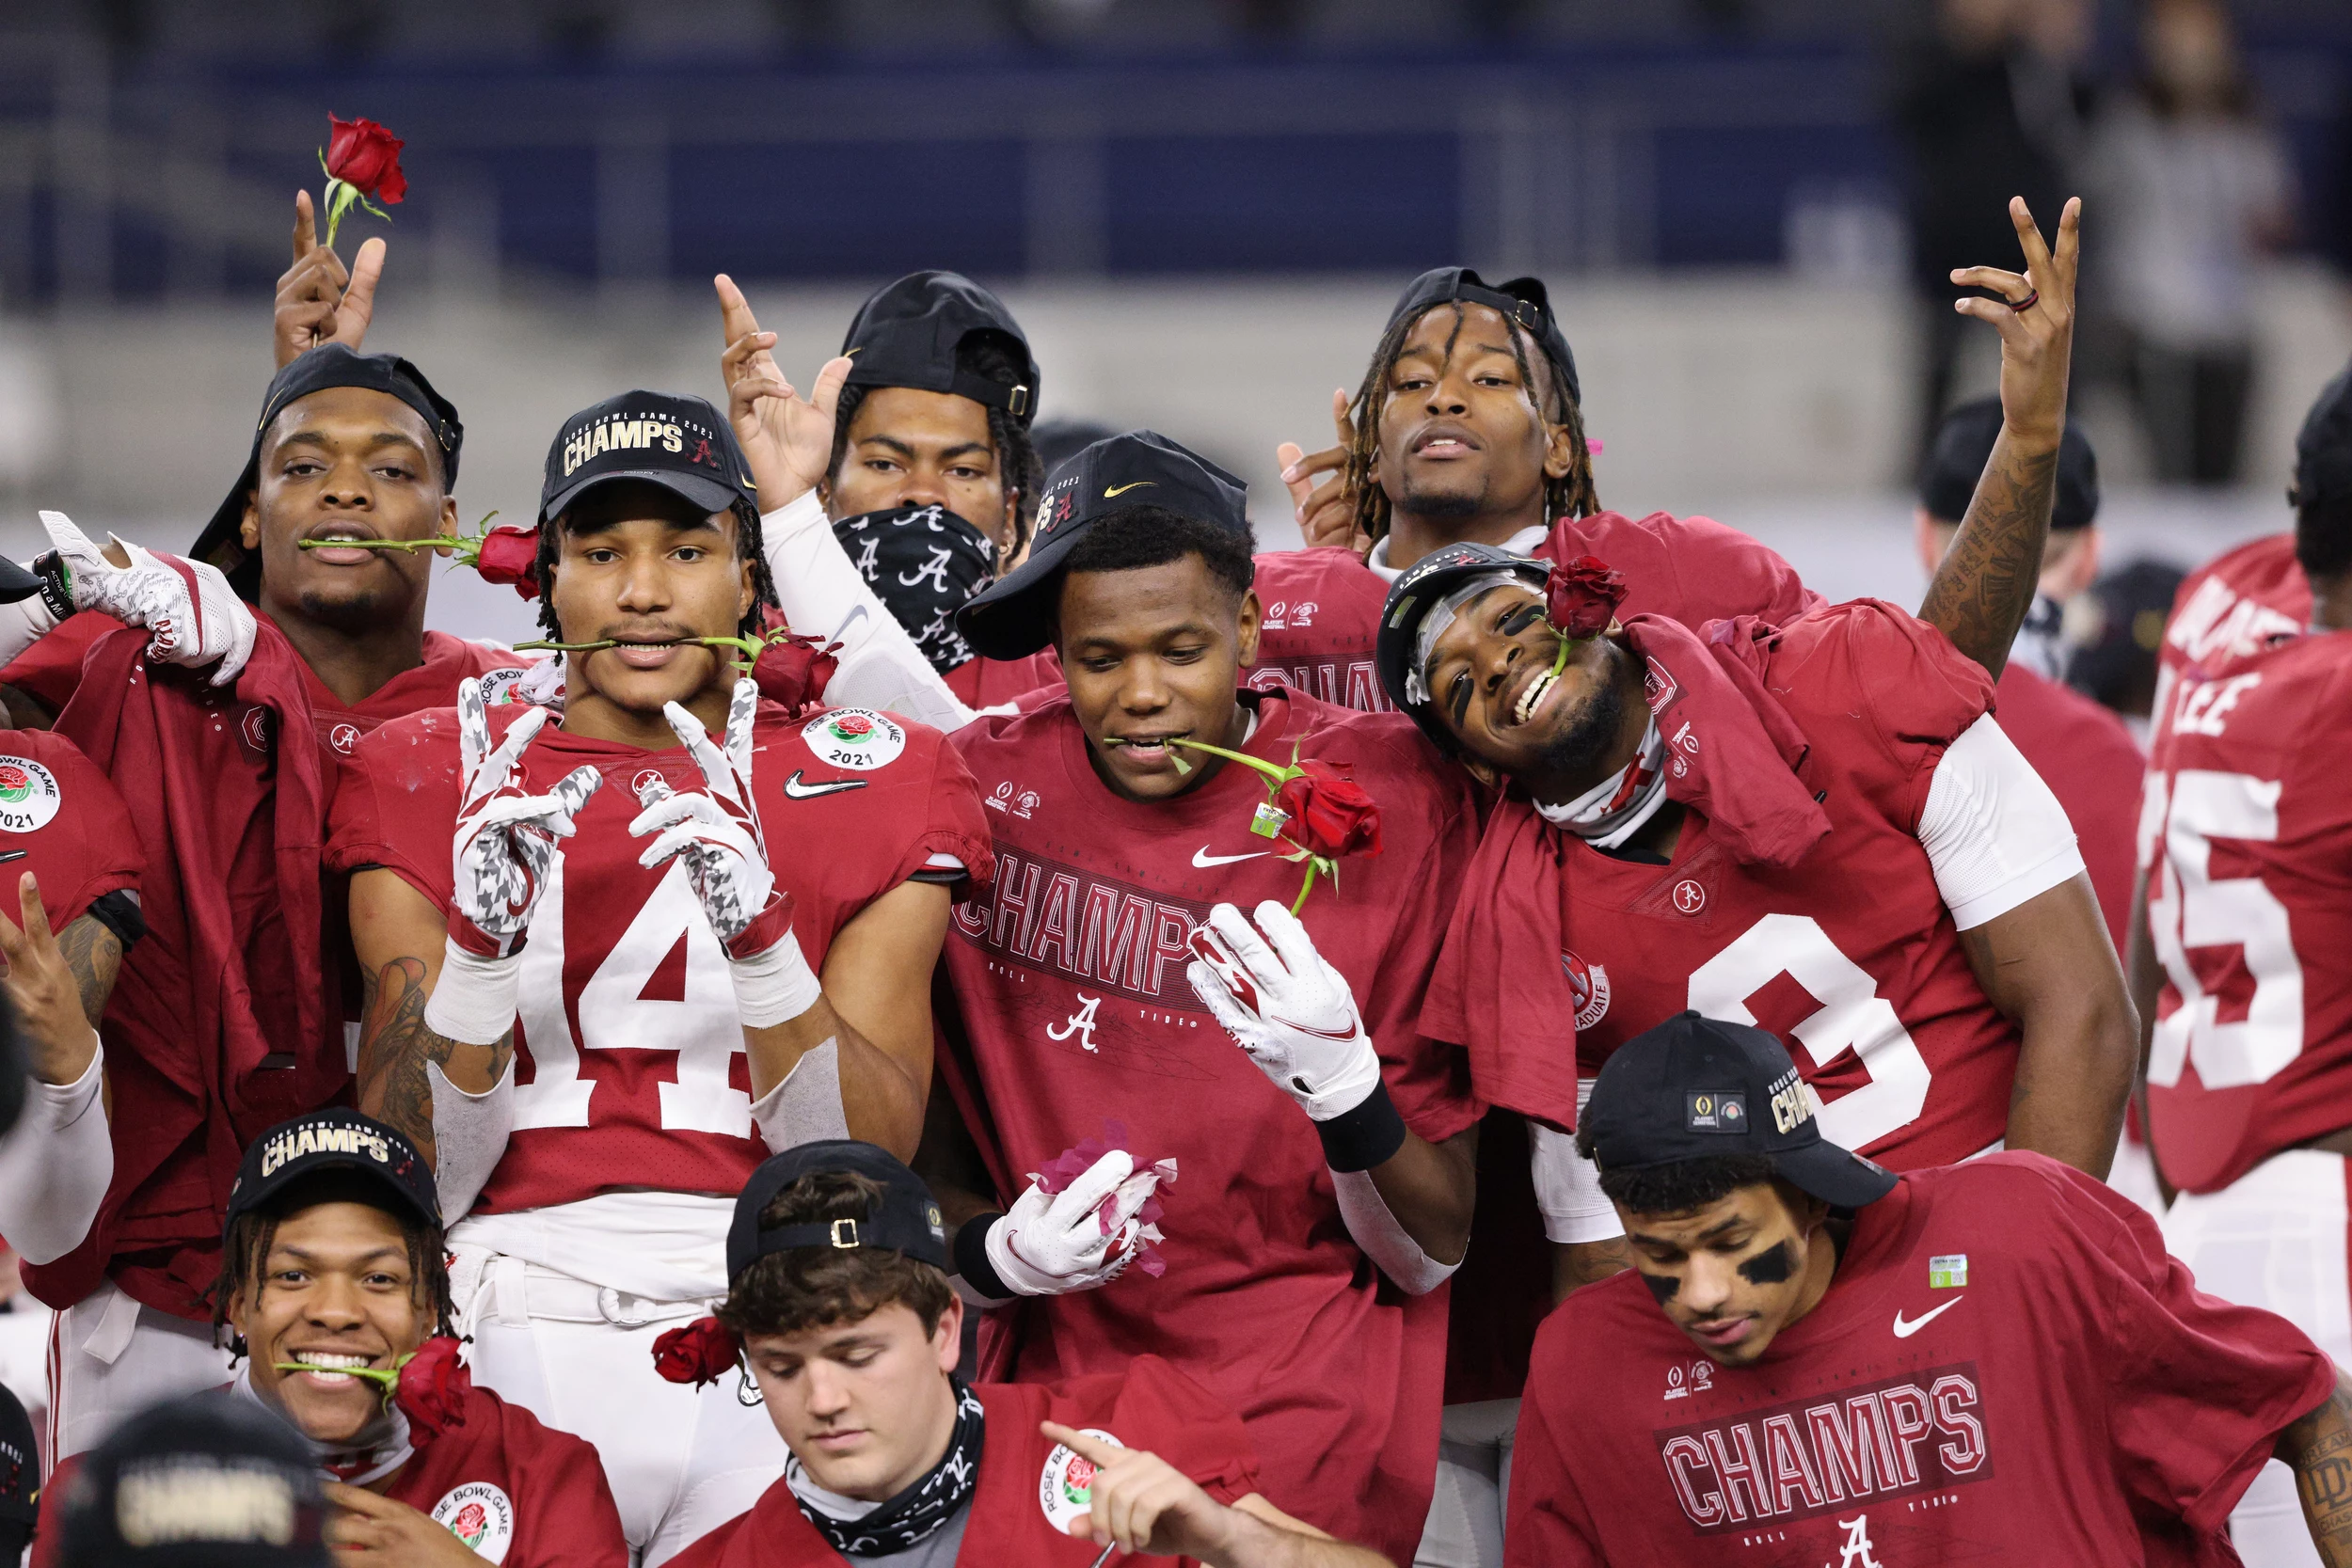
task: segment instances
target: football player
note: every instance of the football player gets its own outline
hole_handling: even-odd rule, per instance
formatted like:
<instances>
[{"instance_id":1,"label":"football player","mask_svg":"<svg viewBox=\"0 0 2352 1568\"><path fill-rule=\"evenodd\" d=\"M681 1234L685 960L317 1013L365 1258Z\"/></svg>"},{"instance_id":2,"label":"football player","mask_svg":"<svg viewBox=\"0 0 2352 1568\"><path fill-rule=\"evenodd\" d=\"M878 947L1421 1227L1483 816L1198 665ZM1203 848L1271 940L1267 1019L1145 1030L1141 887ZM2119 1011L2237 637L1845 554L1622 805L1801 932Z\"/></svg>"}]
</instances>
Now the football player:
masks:
<instances>
[{"instance_id":1,"label":"football player","mask_svg":"<svg viewBox=\"0 0 2352 1568\"><path fill-rule=\"evenodd\" d=\"M703 1394L659 1380L646 1356L652 1339L725 1292L718 1259L732 1196L768 1151L846 1132L912 1153L930 1078L930 980L955 887L988 876L989 845L968 772L937 733L876 710L803 710L763 700L721 639L752 637L771 604L745 462L723 419L701 400L632 391L568 419L548 454L538 569L549 628L565 647L560 689L532 682L528 701L489 706L470 686L455 708L396 721L363 740L338 792L332 863L351 872L351 927L371 993L360 1052L360 1107L401 1130L434 1160L476 1372L507 1400L596 1445L635 1555L653 1564L752 1502L784 1464L772 1427L729 1387Z\"/></svg>"},{"instance_id":2,"label":"football player","mask_svg":"<svg viewBox=\"0 0 2352 1568\"><path fill-rule=\"evenodd\" d=\"M2341 1362L2352 1362L2352 1259L2345 1257L2347 1158L2352 1149L2352 369L2337 376L2313 406L2298 437L2295 481L2296 562L2313 597L2310 628L2213 667L2181 666L2150 762L2142 820L2145 864L2144 941L2133 978L2146 998L2146 1117L2158 1168L2179 1194L2163 1216L2166 1242L2209 1292L2286 1315ZM2286 1467L2274 1464L2248 1491L2230 1526L2242 1557L2260 1567L2314 1562Z\"/></svg>"},{"instance_id":3,"label":"football player","mask_svg":"<svg viewBox=\"0 0 2352 1568\"><path fill-rule=\"evenodd\" d=\"M2061 1163L2021 1150L1899 1176L1836 1144L1797 1067L1772 1033L1682 1013L1630 1041L1603 1067L1577 1139L1597 1163L1633 1247L1634 1272L1574 1294L1541 1328L1518 1443L1505 1562L1534 1568L1710 1566L1763 1548L1790 1562L2234 1562L2228 1510L2267 1456L2277 1454L2303 1486L2303 1528L2332 1562L2352 1551L2341 1455L2352 1437L2352 1388L2324 1353L2285 1319L2202 1294L2136 1204Z\"/></svg>"}]
</instances>

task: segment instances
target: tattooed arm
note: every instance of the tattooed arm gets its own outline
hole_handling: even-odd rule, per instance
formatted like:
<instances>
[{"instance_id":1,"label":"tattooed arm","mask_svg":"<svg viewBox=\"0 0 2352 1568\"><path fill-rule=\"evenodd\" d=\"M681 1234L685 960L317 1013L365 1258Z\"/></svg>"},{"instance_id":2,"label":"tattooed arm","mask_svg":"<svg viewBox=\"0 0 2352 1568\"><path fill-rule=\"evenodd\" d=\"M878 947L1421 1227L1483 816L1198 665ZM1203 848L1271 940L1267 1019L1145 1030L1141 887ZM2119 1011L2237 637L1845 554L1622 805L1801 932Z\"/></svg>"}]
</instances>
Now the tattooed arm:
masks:
<instances>
[{"instance_id":1,"label":"tattooed arm","mask_svg":"<svg viewBox=\"0 0 2352 1568\"><path fill-rule=\"evenodd\" d=\"M1936 573L1917 613L1996 678L2036 594L2051 513L2059 442L2064 424L2073 325L2080 203L2070 199L2061 216L2055 254L2046 246L2022 198L2012 198L2010 210L2028 268L2025 276L1991 267L1958 269L1950 277L1956 285L1991 291L2002 298L1963 297L1955 309L1995 325L2002 337L2000 388L2004 425L1953 544ZM2026 300L2035 302L2020 312L2000 302Z\"/></svg>"},{"instance_id":2,"label":"tattooed arm","mask_svg":"<svg viewBox=\"0 0 2352 1568\"><path fill-rule=\"evenodd\" d=\"M360 871L351 879L350 923L365 985L358 1060L358 1109L405 1133L428 1160L437 1162L433 1091L427 1066L436 1065L453 1086L474 1096L489 1092L505 1074L513 1054L512 1030L488 1046L449 1039L427 1025L424 1009L444 963L447 922L431 902L396 874L380 868Z\"/></svg>"},{"instance_id":3,"label":"tattooed arm","mask_svg":"<svg viewBox=\"0 0 2352 1568\"><path fill-rule=\"evenodd\" d=\"M2275 1456L2295 1470L2297 1491L2313 1543L2326 1568L2352 1568L2352 1378L2339 1369L2336 1387L2325 1402L2285 1430L2274 1449Z\"/></svg>"}]
</instances>

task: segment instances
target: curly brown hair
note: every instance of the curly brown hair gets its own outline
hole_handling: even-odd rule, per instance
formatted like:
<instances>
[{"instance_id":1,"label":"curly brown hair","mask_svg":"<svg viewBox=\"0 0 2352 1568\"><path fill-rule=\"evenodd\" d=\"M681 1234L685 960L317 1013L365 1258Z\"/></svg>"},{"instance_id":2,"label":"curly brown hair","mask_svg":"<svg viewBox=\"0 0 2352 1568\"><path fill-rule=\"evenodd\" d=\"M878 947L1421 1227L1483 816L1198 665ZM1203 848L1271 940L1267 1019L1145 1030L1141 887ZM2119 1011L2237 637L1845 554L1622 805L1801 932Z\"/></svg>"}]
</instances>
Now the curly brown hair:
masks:
<instances>
[{"instance_id":1,"label":"curly brown hair","mask_svg":"<svg viewBox=\"0 0 2352 1568\"><path fill-rule=\"evenodd\" d=\"M1378 453L1380 419L1388 401L1390 377L1415 325L1430 312L1398 318L1384 333L1350 409L1355 435L1343 478L1356 499L1356 526L1375 542L1387 535L1392 508L1388 494L1372 477ZM1591 457L1577 402L1569 396L1565 374L1532 341L1521 324L1505 315L1507 337L1524 382L1536 391L1539 415L1548 425L1566 427L1573 446L1573 463L1567 475L1546 478L1544 502L1547 518L1586 516L1600 510L1591 468ZM1431 306L1430 309L1450 309L1455 318L1448 350L1461 330L1465 316L1462 301ZM1540 388L1531 367L1538 359L1547 366Z\"/></svg>"},{"instance_id":2,"label":"curly brown hair","mask_svg":"<svg viewBox=\"0 0 2352 1568\"><path fill-rule=\"evenodd\" d=\"M734 1279L726 1300L714 1314L740 1338L755 1335L787 1335L859 1321L896 1302L915 1312L927 1334L933 1332L954 1296L945 1273L936 1267L890 1249L808 1247L759 1257ZM866 1218L883 1196L882 1187L866 1176L849 1171L813 1171L784 1188L760 1213L761 1227Z\"/></svg>"}]
</instances>

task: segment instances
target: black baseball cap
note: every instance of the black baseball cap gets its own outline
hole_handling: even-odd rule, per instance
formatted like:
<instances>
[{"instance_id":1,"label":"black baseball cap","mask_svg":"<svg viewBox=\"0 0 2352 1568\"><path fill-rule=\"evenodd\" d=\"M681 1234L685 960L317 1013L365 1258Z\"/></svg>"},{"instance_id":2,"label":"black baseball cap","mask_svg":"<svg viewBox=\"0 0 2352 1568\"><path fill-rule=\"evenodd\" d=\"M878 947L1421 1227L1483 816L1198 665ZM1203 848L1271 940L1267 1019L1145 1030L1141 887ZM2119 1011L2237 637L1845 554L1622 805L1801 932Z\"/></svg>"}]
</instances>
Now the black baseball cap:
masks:
<instances>
[{"instance_id":1,"label":"black baseball cap","mask_svg":"<svg viewBox=\"0 0 2352 1568\"><path fill-rule=\"evenodd\" d=\"M1590 1132L1595 1161L1602 1174L1670 1165L1714 1156L1763 1154L1790 1184L1837 1208L1859 1208L1884 1196L1896 1184L1894 1173L1821 1137L1816 1099L1777 1037L1759 1028L1704 1017L1689 1009L1625 1042L1606 1062L1581 1117Z\"/></svg>"},{"instance_id":2,"label":"black baseball cap","mask_svg":"<svg viewBox=\"0 0 2352 1568\"><path fill-rule=\"evenodd\" d=\"M1525 277L1488 286L1473 269L1446 266L1423 273L1407 287L1391 311L1388 325L1391 330L1402 321L1415 320L1437 305L1458 302L1481 304L1499 310L1531 335L1564 380L1571 403L1581 405L1581 390L1573 355L1549 305L1547 287L1536 277Z\"/></svg>"},{"instance_id":3,"label":"black baseball cap","mask_svg":"<svg viewBox=\"0 0 2352 1568\"><path fill-rule=\"evenodd\" d=\"M1538 595L1544 593L1550 563L1478 542L1456 542L1423 556L1396 578L1387 594L1376 636L1375 664L1382 686L1393 705L1409 715L1427 736L1442 750L1453 751L1455 741L1438 721L1420 687L1413 662L1422 620L1459 587L1499 571L1524 580Z\"/></svg>"},{"instance_id":4,"label":"black baseball cap","mask_svg":"<svg viewBox=\"0 0 2352 1568\"><path fill-rule=\"evenodd\" d=\"M1944 418L1921 471L1918 486L1919 502L1931 517L1952 524L1963 520L2001 431L2003 418L1999 398L1990 397L1959 405ZM2050 528L2054 531L2079 531L2094 523L2101 502L2095 452L2078 422L2069 418L2061 436Z\"/></svg>"},{"instance_id":5,"label":"black baseball cap","mask_svg":"<svg viewBox=\"0 0 2352 1568\"><path fill-rule=\"evenodd\" d=\"M0 1385L0 1563L12 1563L29 1541L37 1519L40 1482L40 1460L32 1422L21 1402L4 1385Z\"/></svg>"},{"instance_id":6,"label":"black baseball cap","mask_svg":"<svg viewBox=\"0 0 2352 1568\"><path fill-rule=\"evenodd\" d=\"M1063 562L1081 537L1101 518L1138 505L1153 505L1250 537L1245 482L1172 440L1147 429L1096 441L1057 468L1047 481L1038 507L1027 561L963 605L955 617L957 627L977 655L1001 660L1024 657L1048 646Z\"/></svg>"},{"instance_id":7,"label":"black baseball cap","mask_svg":"<svg viewBox=\"0 0 2352 1568\"><path fill-rule=\"evenodd\" d=\"M950 1267L941 1210L927 1186L905 1164L878 1146L855 1140L827 1140L801 1145L767 1160L754 1173L737 1200L726 1243L726 1268L731 1281L763 1256L805 1248L850 1249L875 1247L895 1251L946 1272ZM882 1187L883 1193L866 1217L763 1227L758 1216L782 1191L804 1176L818 1172L848 1172L865 1176Z\"/></svg>"},{"instance_id":8,"label":"black baseball cap","mask_svg":"<svg viewBox=\"0 0 2352 1568\"><path fill-rule=\"evenodd\" d=\"M1035 416L1041 380L1026 340L1010 312L993 293L958 273L925 270L903 277L878 291L859 309L843 341L842 353L853 358L847 385L865 387L898 387L962 396L988 406L1003 409L1025 427ZM976 372L959 354L969 341L989 336L999 341L1016 364L1018 380L1009 385Z\"/></svg>"},{"instance_id":9,"label":"black baseball cap","mask_svg":"<svg viewBox=\"0 0 2352 1568\"><path fill-rule=\"evenodd\" d=\"M59 1562L66 1568L327 1568L330 1559L322 1534L326 1513L320 1471L309 1443L291 1425L263 1406L218 1390L152 1406L126 1419L82 1459L62 1491Z\"/></svg>"},{"instance_id":10,"label":"black baseball cap","mask_svg":"<svg viewBox=\"0 0 2352 1568\"><path fill-rule=\"evenodd\" d=\"M464 432L454 405L439 394L410 361L393 355L361 355L342 344L330 343L306 352L279 370L269 385L243 473L191 547L189 555L221 569L240 596L250 602L258 598L262 561L242 543L242 523L247 498L258 486L258 462L263 436L274 420L293 402L321 390L348 387L376 391L396 398L418 414L440 451L444 491L454 489Z\"/></svg>"},{"instance_id":11,"label":"black baseball cap","mask_svg":"<svg viewBox=\"0 0 2352 1568\"><path fill-rule=\"evenodd\" d=\"M247 1147L227 1204L227 1222L265 1207L288 1188L326 1170L354 1170L379 1180L393 1212L437 1227L441 1222L433 1171L402 1132L351 1110L327 1109L292 1118L268 1129Z\"/></svg>"},{"instance_id":12,"label":"black baseball cap","mask_svg":"<svg viewBox=\"0 0 2352 1568\"><path fill-rule=\"evenodd\" d=\"M706 515L725 511L739 502L756 515L760 510L754 481L726 418L708 402L696 397L635 390L585 408L565 420L547 456L538 520L542 525L558 516L589 489L605 483L630 480L652 483L680 496Z\"/></svg>"},{"instance_id":13,"label":"black baseball cap","mask_svg":"<svg viewBox=\"0 0 2352 1568\"><path fill-rule=\"evenodd\" d=\"M2292 500L2300 507L2352 499L2352 365L2348 365L2328 384L2311 408L2297 436Z\"/></svg>"}]
</instances>

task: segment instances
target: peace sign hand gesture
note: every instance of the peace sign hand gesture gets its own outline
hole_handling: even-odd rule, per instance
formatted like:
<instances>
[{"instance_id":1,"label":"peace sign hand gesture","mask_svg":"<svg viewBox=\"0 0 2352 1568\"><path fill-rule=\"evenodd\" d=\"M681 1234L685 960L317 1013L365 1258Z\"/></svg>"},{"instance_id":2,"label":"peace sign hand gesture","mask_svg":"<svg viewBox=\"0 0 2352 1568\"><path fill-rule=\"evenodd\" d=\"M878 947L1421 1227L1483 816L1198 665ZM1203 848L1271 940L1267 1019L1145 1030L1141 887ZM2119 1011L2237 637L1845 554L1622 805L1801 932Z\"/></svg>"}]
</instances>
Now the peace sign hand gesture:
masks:
<instances>
[{"instance_id":1,"label":"peace sign hand gesture","mask_svg":"<svg viewBox=\"0 0 2352 1568\"><path fill-rule=\"evenodd\" d=\"M648 779L638 796L644 808L629 826L632 836L658 834L639 861L649 869L681 858L705 914L732 958L745 959L768 949L789 928L790 899L776 889L752 793L755 717L758 699L756 683L744 677L733 689L723 751L712 742L703 722L680 704L665 704L664 715L704 778L705 791L678 793L658 779Z\"/></svg>"},{"instance_id":2,"label":"peace sign hand gesture","mask_svg":"<svg viewBox=\"0 0 2352 1568\"><path fill-rule=\"evenodd\" d=\"M359 353L372 319L373 296L386 257L386 242L374 236L360 245L349 273L332 249L318 241L310 196L306 189L296 194L292 264L278 281L274 319L274 363L280 369L306 352L332 341Z\"/></svg>"},{"instance_id":3,"label":"peace sign hand gesture","mask_svg":"<svg viewBox=\"0 0 2352 1568\"><path fill-rule=\"evenodd\" d=\"M720 366L729 392L729 418L751 467L763 513L773 513L818 484L825 479L833 448L835 410L852 361L837 356L821 367L807 400L801 399L775 363L772 353L778 336L761 329L742 292L723 273L714 278L726 344Z\"/></svg>"},{"instance_id":4,"label":"peace sign hand gesture","mask_svg":"<svg viewBox=\"0 0 2352 1568\"><path fill-rule=\"evenodd\" d=\"M519 950L532 911L547 884L560 839L576 833L575 816L604 782L596 768L584 766L570 772L545 795L526 795L516 783L522 754L550 716L546 708L527 707L493 751L480 680L470 677L461 683L458 695L462 800L453 845L453 897L449 935L461 948L485 958L504 958Z\"/></svg>"},{"instance_id":5,"label":"peace sign hand gesture","mask_svg":"<svg viewBox=\"0 0 2352 1568\"><path fill-rule=\"evenodd\" d=\"M1966 296L1954 302L1957 311L1992 324L2002 336L2000 395L2006 427L2020 436L2055 449L2062 434L2066 409L2079 249L2080 199L2070 198L2061 212L2055 252L2046 245L2023 198L2012 198L2009 208L2027 269L2024 275L1990 266L1954 269L1950 275L1953 284L1990 291L2000 299Z\"/></svg>"}]
</instances>

